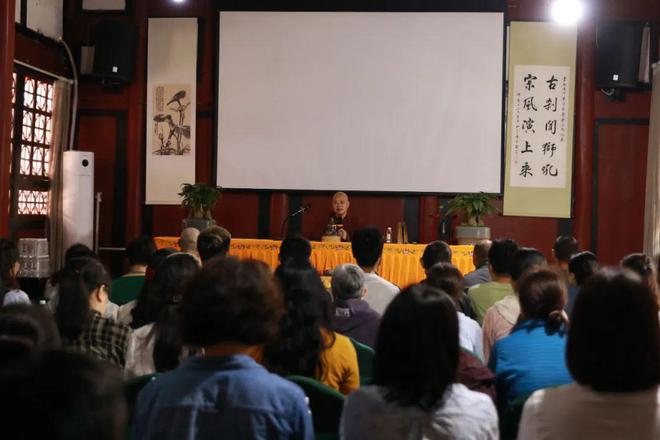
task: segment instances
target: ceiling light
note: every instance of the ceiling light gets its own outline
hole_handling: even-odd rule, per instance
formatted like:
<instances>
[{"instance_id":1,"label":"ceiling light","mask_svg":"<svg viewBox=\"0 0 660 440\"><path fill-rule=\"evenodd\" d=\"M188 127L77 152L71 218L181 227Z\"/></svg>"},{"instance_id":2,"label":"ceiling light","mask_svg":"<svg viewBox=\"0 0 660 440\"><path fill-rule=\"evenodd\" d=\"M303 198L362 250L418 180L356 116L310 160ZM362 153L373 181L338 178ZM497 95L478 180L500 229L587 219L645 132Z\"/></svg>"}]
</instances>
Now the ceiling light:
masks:
<instances>
[{"instance_id":1,"label":"ceiling light","mask_svg":"<svg viewBox=\"0 0 660 440\"><path fill-rule=\"evenodd\" d=\"M561 24L574 24L578 22L584 13L584 4L579 0L555 0L551 7L551 15L553 20Z\"/></svg>"}]
</instances>

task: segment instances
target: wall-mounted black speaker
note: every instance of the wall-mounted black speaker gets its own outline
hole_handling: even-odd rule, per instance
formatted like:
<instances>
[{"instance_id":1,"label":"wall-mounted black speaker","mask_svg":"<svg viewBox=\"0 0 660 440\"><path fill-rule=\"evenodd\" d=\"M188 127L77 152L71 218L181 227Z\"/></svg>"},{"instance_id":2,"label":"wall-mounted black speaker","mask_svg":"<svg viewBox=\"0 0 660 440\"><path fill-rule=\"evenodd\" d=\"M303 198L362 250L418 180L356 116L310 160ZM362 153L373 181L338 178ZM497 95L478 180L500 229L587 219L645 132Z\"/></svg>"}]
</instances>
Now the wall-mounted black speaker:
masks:
<instances>
[{"instance_id":1,"label":"wall-mounted black speaker","mask_svg":"<svg viewBox=\"0 0 660 440\"><path fill-rule=\"evenodd\" d=\"M115 82L130 82L133 76L138 38L138 30L137 26L129 22L116 20L103 20L98 23L94 33L94 43L95 47L94 56L94 75L101 78Z\"/></svg>"},{"instance_id":2,"label":"wall-mounted black speaker","mask_svg":"<svg viewBox=\"0 0 660 440\"><path fill-rule=\"evenodd\" d=\"M639 84L638 80L642 40L643 23L619 22L617 23L603 23L598 26L596 41L596 87L605 89L616 88L637 88Z\"/></svg>"}]
</instances>

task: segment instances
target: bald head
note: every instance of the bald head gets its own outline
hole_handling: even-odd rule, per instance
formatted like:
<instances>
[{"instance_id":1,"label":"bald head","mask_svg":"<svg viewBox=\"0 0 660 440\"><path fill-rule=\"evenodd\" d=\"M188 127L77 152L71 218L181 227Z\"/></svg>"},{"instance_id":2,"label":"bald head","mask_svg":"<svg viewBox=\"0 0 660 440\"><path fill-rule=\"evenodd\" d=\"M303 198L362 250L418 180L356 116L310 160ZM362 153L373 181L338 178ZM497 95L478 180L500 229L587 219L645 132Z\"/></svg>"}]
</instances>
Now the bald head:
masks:
<instances>
[{"instance_id":1,"label":"bald head","mask_svg":"<svg viewBox=\"0 0 660 440\"><path fill-rule=\"evenodd\" d=\"M197 241L200 231L196 228L184 228L181 233L180 238L178 242L180 248L182 252L197 252Z\"/></svg>"},{"instance_id":2,"label":"bald head","mask_svg":"<svg viewBox=\"0 0 660 440\"><path fill-rule=\"evenodd\" d=\"M333 195L332 202L333 211L336 216L342 218L346 216L348 209L350 205L349 199L347 194L343 192L338 192Z\"/></svg>"},{"instance_id":3,"label":"bald head","mask_svg":"<svg viewBox=\"0 0 660 440\"><path fill-rule=\"evenodd\" d=\"M475 267L479 267L488 262L488 253L490 249L492 242L489 240L479 241L474 247L473 254L473 262Z\"/></svg>"}]
</instances>

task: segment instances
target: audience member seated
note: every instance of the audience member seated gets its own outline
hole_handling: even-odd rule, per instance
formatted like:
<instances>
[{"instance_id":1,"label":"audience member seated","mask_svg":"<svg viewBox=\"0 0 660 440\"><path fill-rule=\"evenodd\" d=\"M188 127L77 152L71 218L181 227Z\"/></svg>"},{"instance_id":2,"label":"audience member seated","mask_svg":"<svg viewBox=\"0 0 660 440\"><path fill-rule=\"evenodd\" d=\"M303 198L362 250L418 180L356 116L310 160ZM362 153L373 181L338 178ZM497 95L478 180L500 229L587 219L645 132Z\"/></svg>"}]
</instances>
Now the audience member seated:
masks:
<instances>
[{"instance_id":1,"label":"audience member seated","mask_svg":"<svg viewBox=\"0 0 660 440\"><path fill-rule=\"evenodd\" d=\"M330 330L332 325L330 313L331 308L330 297L325 289L319 276L313 266L288 263L277 268L275 274L282 287L287 310L281 322L278 337L264 349L264 364L272 371L282 376L300 375L314 378L346 395L359 386L359 375L356 350L350 340L346 337Z\"/></svg>"},{"instance_id":2,"label":"audience member seated","mask_svg":"<svg viewBox=\"0 0 660 440\"><path fill-rule=\"evenodd\" d=\"M449 263L438 263L431 268L427 273L427 284L440 290L448 294L454 301L457 311L459 327L459 342L460 346L474 354L483 362L483 338L482 329L476 321L468 317L460 311L459 302L461 298L465 295L464 290L463 277L460 271L456 267Z\"/></svg>"},{"instance_id":3,"label":"audience member seated","mask_svg":"<svg viewBox=\"0 0 660 440\"><path fill-rule=\"evenodd\" d=\"M47 301L48 308L54 313L56 308L57 300L57 295L59 279L62 273L62 269L52 274L46 284L44 291L44 296ZM65 268L73 259L82 258L97 258L96 254L91 249L85 245L80 243L72 245L65 251L63 265Z\"/></svg>"},{"instance_id":4,"label":"audience member seated","mask_svg":"<svg viewBox=\"0 0 660 440\"><path fill-rule=\"evenodd\" d=\"M61 342L57 326L51 313L45 308L41 306L34 306L23 304L14 304L0 308L0 365L4 365L8 362L29 355L33 355L60 348Z\"/></svg>"},{"instance_id":5,"label":"audience member seated","mask_svg":"<svg viewBox=\"0 0 660 440\"><path fill-rule=\"evenodd\" d=\"M193 257L200 258L197 250L197 241L200 234L200 231L196 228L189 227L182 230L178 243L180 251L195 256Z\"/></svg>"},{"instance_id":6,"label":"audience member seated","mask_svg":"<svg viewBox=\"0 0 660 440\"><path fill-rule=\"evenodd\" d=\"M343 264L334 269L331 282L332 295L334 299L332 309L332 330L354 339L362 343L374 348L380 320L380 315L370 307L364 298L368 293L365 283L364 273L358 266L351 264Z\"/></svg>"},{"instance_id":7,"label":"audience member seated","mask_svg":"<svg viewBox=\"0 0 660 440\"><path fill-rule=\"evenodd\" d=\"M207 263L191 282L183 296L180 311L183 342L191 346L202 347L204 355L189 359L176 369L160 375L143 389L138 398L135 420L135 438L144 440L165 438L292 439L313 440L313 428L304 393L296 385L267 371L255 361L265 344L276 336L278 324L284 313L283 298L267 266L256 261L241 261L231 258L217 258Z\"/></svg>"},{"instance_id":8,"label":"audience member seated","mask_svg":"<svg viewBox=\"0 0 660 440\"><path fill-rule=\"evenodd\" d=\"M123 368L125 364L127 345L131 330L126 326L111 319L104 318L103 314L108 301L107 287L110 283L110 277L101 263L95 259L76 259L68 266L60 279L59 288L59 299L55 316L62 339L63 347L71 351L81 352L112 363Z\"/></svg>"},{"instance_id":9,"label":"audience member seated","mask_svg":"<svg viewBox=\"0 0 660 440\"><path fill-rule=\"evenodd\" d=\"M362 387L348 396L343 412L340 431L342 439L376 439L380 440L436 438L498 439L498 420L494 404L488 396L470 390L461 384L454 383L459 362L458 320L454 303L447 295L429 286L422 284L406 288L393 300L383 317L378 337L375 361L375 385Z\"/></svg>"},{"instance_id":10,"label":"audience member seated","mask_svg":"<svg viewBox=\"0 0 660 440\"><path fill-rule=\"evenodd\" d=\"M557 266L564 275L566 280L568 281L569 273L569 263L571 257L579 252L579 244L576 238L570 235L559 235L556 240L552 250L552 254Z\"/></svg>"},{"instance_id":11,"label":"audience member seated","mask_svg":"<svg viewBox=\"0 0 660 440\"><path fill-rule=\"evenodd\" d=\"M299 264L311 264L310 259L312 251L311 243L304 237L298 234L287 236L281 243L278 256L279 264L284 264L290 261Z\"/></svg>"},{"instance_id":12,"label":"audience member seated","mask_svg":"<svg viewBox=\"0 0 660 440\"><path fill-rule=\"evenodd\" d=\"M53 351L12 364L0 374L0 387L2 391L2 409L0 416L3 438L26 439L73 440L91 439L102 440L117 440L125 437L126 409L120 371L116 367L80 354L61 351Z\"/></svg>"},{"instance_id":13,"label":"audience member seated","mask_svg":"<svg viewBox=\"0 0 660 440\"><path fill-rule=\"evenodd\" d=\"M0 280L2 281L0 293L0 305L4 306L12 304L32 304L29 297L24 291L20 290L17 278L20 268L18 249L15 243L11 240L0 238Z\"/></svg>"},{"instance_id":14,"label":"audience member seated","mask_svg":"<svg viewBox=\"0 0 660 440\"><path fill-rule=\"evenodd\" d=\"M575 302L581 288L591 276L597 272L599 268L599 264L596 256L592 253L588 251L584 251L576 254L571 257L569 263L569 278L568 299L566 308L566 312L570 319L571 318Z\"/></svg>"},{"instance_id":15,"label":"audience member seated","mask_svg":"<svg viewBox=\"0 0 660 440\"><path fill-rule=\"evenodd\" d=\"M435 265L442 262L447 263L452 263L452 252L450 246L444 241L437 240L427 244L421 257L420 262L427 276L430 269Z\"/></svg>"},{"instance_id":16,"label":"audience member seated","mask_svg":"<svg viewBox=\"0 0 660 440\"><path fill-rule=\"evenodd\" d=\"M511 282L510 268L513 256L518 249L518 244L514 241L510 239L498 239L493 241L488 253L488 258L489 270L491 274L492 281L471 287L468 291L468 295L474 308L477 322L482 324L487 310L496 302L513 293Z\"/></svg>"},{"instance_id":17,"label":"audience member seated","mask_svg":"<svg viewBox=\"0 0 660 440\"><path fill-rule=\"evenodd\" d=\"M231 235L227 229L219 226L210 226L201 232L197 240L197 249L203 265L206 264L207 261L217 256L227 256L230 248L231 240Z\"/></svg>"},{"instance_id":18,"label":"audience member seated","mask_svg":"<svg viewBox=\"0 0 660 440\"><path fill-rule=\"evenodd\" d=\"M622 259L620 265L624 268L632 271L638 274L649 287L656 297L658 296L657 274L651 258L642 253L634 253L628 255Z\"/></svg>"},{"instance_id":19,"label":"audience member seated","mask_svg":"<svg viewBox=\"0 0 660 440\"><path fill-rule=\"evenodd\" d=\"M519 439L553 439L572 440L595 439L603 440L634 439L660 439L660 357L660 339L655 297L650 288L635 275L618 270L604 269L596 274L585 284L576 300L567 345L567 361L569 370L575 382L569 385L537 391L526 401L519 431Z\"/></svg>"},{"instance_id":20,"label":"audience member seated","mask_svg":"<svg viewBox=\"0 0 660 440\"><path fill-rule=\"evenodd\" d=\"M518 296L513 292L495 303L486 313L483 324L484 357L487 363L494 343L498 340L508 335L513 327L518 321L520 313L520 305ZM517 282L524 273L532 269L546 265L546 259L538 250L530 248L520 248L514 255L511 267L511 274L512 284L515 292Z\"/></svg>"},{"instance_id":21,"label":"audience member seated","mask_svg":"<svg viewBox=\"0 0 660 440\"><path fill-rule=\"evenodd\" d=\"M546 387L565 384L572 382L565 361L567 320L564 310L566 299L566 289L563 281L557 273L547 268L529 272L518 281L517 286L521 309L519 321L512 330L510 335L496 342L493 348L489 361L489 367L495 373L497 380L497 393L501 409L518 397Z\"/></svg>"},{"instance_id":22,"label":"audience member seated","mask_svg":"<svg viewBox=\"0 0 660 440\"><path fill-rule=\"evenodd\" d=\"M381 277L377 273L381 260L384 243L382 235L376 228L369 227L358 230L354 233L352 241L352 253L358 264L365 274L365 283L369 293L365 299L371 308L382 315L390 302L397 294L400 290L397 286Z\"/></svg>"},{"instance_id":23,"label":"audience member seated","mask_svg":"<svg viewBox=\"0 0 660 440\"><path fill-rule=\"evenodd\" d=\"M152 237L145 236L141 236L129 242L126 248L126 256L130 265L128 273L112 281L111 296L111 301L119 306L135 300L144 282L145 274L149 260L156 251L156 247Z\"/></svg>"},{"instance_id":24,"label":"audience member seated","mask_svg":"<svg viewBox=\"0 0 660 440\"><path fill-rule=\"evenodd\" d=\"M492 244L491 240L484 240L474 245L472 260L475 267L475 270L469 273L464 276L464 283L466 289L476 285L486 283L492 280L488 264L488 253Z\"/></svg>"},{"instance_id":25,"label":"audience member seated","mask_svg":"<svg viewBox=\"0 0 660 440\"><path fill-rule=\"evenodd\" d=\"M138 305L133 310L134 321L133 326L134 330L130 338L125 371L128 377L139 376L172 370L178 366L181 359L187 357L188 351L184 349L177 325L175 313L181 301L184 286L195 274L199 268L199 264L194 256L186 253L178 253L168 256L157 270L153 279L149 284L145 296L140 298Z\"/></svg>"},{"instance_id":26,"label":"audience member seated","mask_svg":"<svg viewBox=\"0 0 660 440\"><path fill-rule=\"evenodd\" d=\"M160 265L171 255L178 252L173 248L163 248L156 251L152 256L149 261L145 275L144 283L138 294L137 299L120 306L116 314L116 320L133 328L138 328L133 326L134 315L134 310L138 303L145 303L146 301L148 289ZM143 320L140 324L144 323Z\"/></svg>"}]
</instances>

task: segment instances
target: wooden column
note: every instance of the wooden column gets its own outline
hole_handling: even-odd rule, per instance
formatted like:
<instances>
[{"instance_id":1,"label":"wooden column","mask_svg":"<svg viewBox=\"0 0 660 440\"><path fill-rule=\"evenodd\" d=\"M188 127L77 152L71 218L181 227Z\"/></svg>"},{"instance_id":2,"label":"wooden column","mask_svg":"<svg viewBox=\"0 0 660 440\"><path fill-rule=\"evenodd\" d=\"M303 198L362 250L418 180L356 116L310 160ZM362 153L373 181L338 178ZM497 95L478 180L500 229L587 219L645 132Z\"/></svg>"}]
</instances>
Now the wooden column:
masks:
<instances>
[{"instance_id":1,"label":"wooden column","mask_svg":"<svg viewBox=\"0 0 660 440\"><path fill-rule=\"evenodd\" d=\"M270 239L282 239L282 225L288 214L289 202L287 194L283 193L272 193L270 201Z\"/></svg>"},{"instance_id":2,"label":"wooden column","mask_svg":"<svg viewBox=\"0 0 660 440\"><path fill-rule=\"evenodd\" d=\"M127 172L126 183L127 187L126 200L126 240L130 240L143 232L142 223L144 203L145 169L145 118L146 76L147 20L147 2L137 1L135 5L135 22L139 30L138 45L136 53L134 76L128 91L128 115L126 157L126 166Z\"/></svg>"},{"instance_id":3,"label":"wooden column","mask_svg":"<svg viewBox=\"0 0 660 440\"><path fill-rule=\"evenodd\" d=\"M584 24L579 30L577 56L575 130L574 179L573 234L579 242L582 249L589 249L594 245L591 240L593 196L594 186L594 165L595 93L594 77L595 55L595 33L593 24Z\"/></svg>"},{"instance_id":4,"label":"wooden column","mask_svg":"<svg viewBox=\"0 0 660 440\"><path fill-rule=\"evenodd\" d=\"M11 91L15 42L15 0L0 2L0 236L8 237L9 227L8 223L9 211L10 169L12 160L10 152L11 132Z\"/></svg>"},{"instance_id":5,"label":"wooden column","mask_svg":"<svg viewBox=\"0 0 660 440\"><path fill-rule=\"evenodd\" d=\"M419 219L418 242L421 243L428 243L437 239L438 226L439 220L439 199L435 196L421 196L419 199Z\"/></svg>"}]
</instances>

